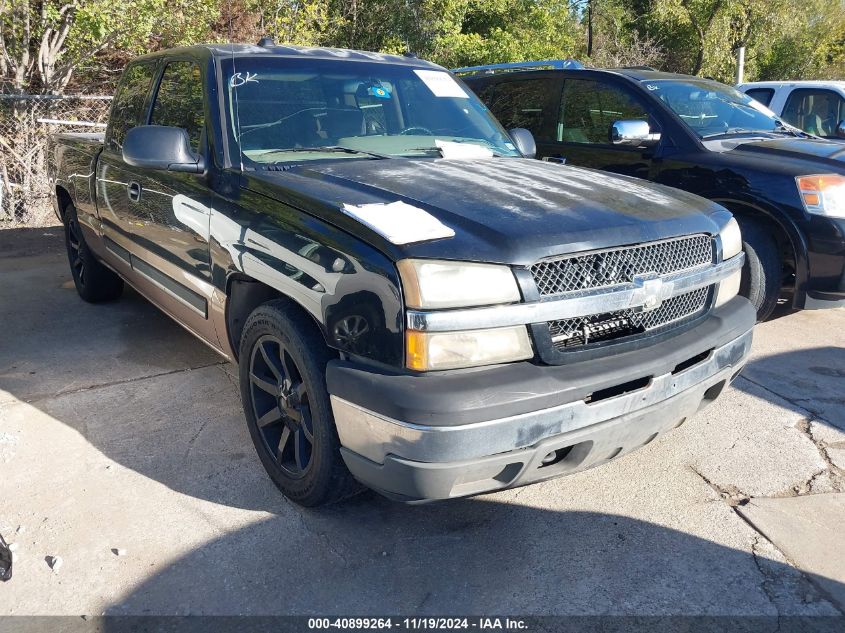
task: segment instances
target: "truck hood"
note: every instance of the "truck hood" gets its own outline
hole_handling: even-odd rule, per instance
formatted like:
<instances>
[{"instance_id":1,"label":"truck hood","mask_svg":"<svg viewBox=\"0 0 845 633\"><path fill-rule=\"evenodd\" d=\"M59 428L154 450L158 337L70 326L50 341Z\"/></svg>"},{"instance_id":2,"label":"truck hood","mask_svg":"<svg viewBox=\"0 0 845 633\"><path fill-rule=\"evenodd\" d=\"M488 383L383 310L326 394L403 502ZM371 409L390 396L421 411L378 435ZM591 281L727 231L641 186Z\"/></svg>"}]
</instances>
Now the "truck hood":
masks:
<instances>
[{"instance_id":1,"label":"truck hood","mask_svg":"<svg viewBox=\"0 0 845 633\"><path fill-rule=\"evenodd\" d=\"M363 239L394 258L411 257L443 258L528 265L546 256L652 241L690 233L716 233L727 212L720 206L697 196L637 179L529 159L495 158L478 160L412 159L369 160L349 159L299 166L283 172L250 172L247 186L335 225ZM344 206L398 201L423 209L455 232L453 237L402 245L392 244L376 232L340 211Z\"/></svg>"},{"instance_id":2,"label":"truck hood","mask_svg":"<svg viewBox=\"0 0 845 633\"><path fill-rule=\"evenodd\" d=\"M741 143L727 153L743 155L753 155L772 159L777 161L790 160L797 160L810 161L827 165L840 170L845 168L845 143L821 139L785 138Z\"/></svg>"}]
</instances>

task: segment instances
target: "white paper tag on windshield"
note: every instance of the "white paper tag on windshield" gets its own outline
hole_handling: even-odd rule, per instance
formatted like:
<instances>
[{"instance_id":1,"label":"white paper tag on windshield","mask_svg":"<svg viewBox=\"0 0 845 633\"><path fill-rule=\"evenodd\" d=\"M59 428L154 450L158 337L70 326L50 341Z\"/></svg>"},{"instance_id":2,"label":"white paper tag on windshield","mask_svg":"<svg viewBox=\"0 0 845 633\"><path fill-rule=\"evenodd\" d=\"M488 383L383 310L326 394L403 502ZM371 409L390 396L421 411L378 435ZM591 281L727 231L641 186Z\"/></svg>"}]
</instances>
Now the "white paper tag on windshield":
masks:
<instances>
[{"instance_id":1,"label":"white paper tag on windshield","mask_svg":"<svg viewBox=\"0 0 845 633\"><path fill-rule=\"evenodd\" d=\"M414 70L414 72L425 84L436 97L444 97L469 98L469 96L466 92L449 73L441 71L423 70Z\"/></svg>"},{"instance_id":2,"label":"white paper tag on windshield","mask_svg":"<svg viewBox=\"0 0 845 633\"><path fill-rule=\"evenodd\" d=\"M456 233L425 210L407 204L401 201L384 204L343 205L342 209L345 214L359 221L395 244L405 244L443 238L453 237Z\"/></svg>"},{"instance_id":3,"label":"white paper tag on windshield","mask_svg":"<svg viewBox=\"0 0 845 633\"><path fill-rule=\"evenodd\" d=\"M435 139L435 145L439 148L444 159L468 159L491 158L494 156L493 150L485 146L473 143L463 143L439 140Z\"/></svg>"}]
</instances>

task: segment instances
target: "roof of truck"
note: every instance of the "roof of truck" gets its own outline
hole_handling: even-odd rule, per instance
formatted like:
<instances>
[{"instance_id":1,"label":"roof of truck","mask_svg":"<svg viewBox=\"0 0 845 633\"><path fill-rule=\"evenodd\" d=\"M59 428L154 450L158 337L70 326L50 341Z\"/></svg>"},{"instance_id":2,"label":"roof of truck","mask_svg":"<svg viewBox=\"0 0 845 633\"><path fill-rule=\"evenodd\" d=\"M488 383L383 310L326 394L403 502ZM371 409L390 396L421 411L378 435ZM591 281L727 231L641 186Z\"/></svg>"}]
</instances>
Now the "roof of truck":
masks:
<instances>
[{"instance_id":1,"label":"roof of truck","mask_svg":"<svg viewBox=\"0 0 845 633\"><path fill-rule=\"evenodd\" d=\"M773 81L745 82L737 86L742 89L751 88L772 88L791 87L814 88L834 88L845 89L845 80L786 80L782 81Z\"/></svg>"},{"instance_id":2,"label":"roof of truck","mask_svg":"<svg viewBox=\"0 0 845 633\"><path fill-rule=\"evenodd\" d=\"M285 44L280 45L272 44L263 45L253 44L202 44L159 51L143 56L147 59L183 53L207 53L216 58L262 56L268 56L305 59L364 61L404 65L418 67L443 68L435 64L409 55L399 55L335 48L297 46Z\"/></svg>"}]
</instances>

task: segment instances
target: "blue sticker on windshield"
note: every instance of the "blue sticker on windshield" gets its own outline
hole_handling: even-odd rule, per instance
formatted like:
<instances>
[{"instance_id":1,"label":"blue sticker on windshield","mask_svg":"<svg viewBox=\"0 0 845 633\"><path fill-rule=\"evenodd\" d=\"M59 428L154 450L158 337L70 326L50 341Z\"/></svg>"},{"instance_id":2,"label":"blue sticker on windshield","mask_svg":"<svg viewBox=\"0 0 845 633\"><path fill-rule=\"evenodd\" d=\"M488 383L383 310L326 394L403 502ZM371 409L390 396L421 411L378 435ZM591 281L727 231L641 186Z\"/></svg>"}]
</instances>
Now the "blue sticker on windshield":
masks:
<instances>
[{"instance_id":1,"label":"blue sticker on windshield","mask_svg":"<svg viewBox=\"0 0 845 633\"><path fill-rule=\"evenodd\" d=\"M391 99L391 94L389 89L381 85L376 86L372 86L368 89L368 93L372 96L381 99Z\"/></svg>"}]
</instances>

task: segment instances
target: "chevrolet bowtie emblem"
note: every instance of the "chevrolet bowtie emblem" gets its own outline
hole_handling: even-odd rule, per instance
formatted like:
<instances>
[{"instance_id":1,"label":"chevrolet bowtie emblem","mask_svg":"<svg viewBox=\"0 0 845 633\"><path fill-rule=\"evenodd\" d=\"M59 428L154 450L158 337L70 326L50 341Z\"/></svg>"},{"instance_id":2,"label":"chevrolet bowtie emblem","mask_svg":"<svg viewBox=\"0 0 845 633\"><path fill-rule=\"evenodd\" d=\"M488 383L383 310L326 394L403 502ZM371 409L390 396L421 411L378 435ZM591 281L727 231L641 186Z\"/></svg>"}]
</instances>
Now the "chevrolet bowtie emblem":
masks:
<instances>
[{"instance_id":1,"label":"chevrolet bowtie emblem","mask_svg":"<svg viewBox=\"0 0 845 633\"><path fill-rule=\"evenodd\" d=\"M661 279L657 277L635 276L633 281L636 287L635 299L632 306L645 312L654 310L658 308L662 305L664 298L671 290Z\"/></svg>"}]
</instances>

